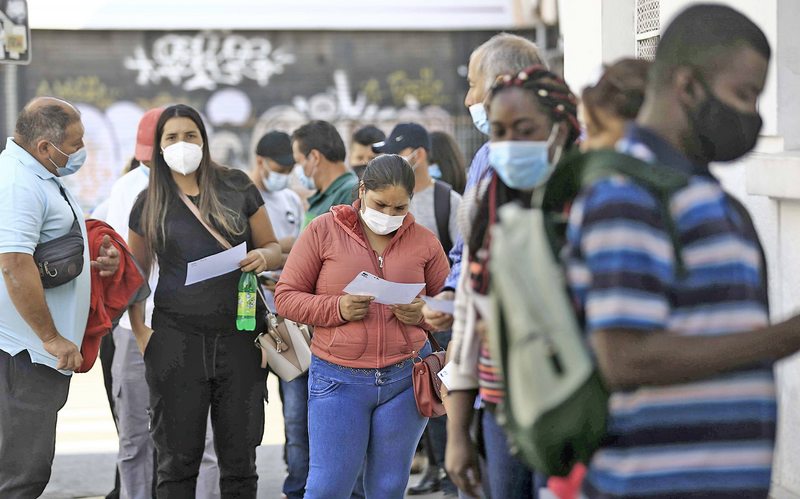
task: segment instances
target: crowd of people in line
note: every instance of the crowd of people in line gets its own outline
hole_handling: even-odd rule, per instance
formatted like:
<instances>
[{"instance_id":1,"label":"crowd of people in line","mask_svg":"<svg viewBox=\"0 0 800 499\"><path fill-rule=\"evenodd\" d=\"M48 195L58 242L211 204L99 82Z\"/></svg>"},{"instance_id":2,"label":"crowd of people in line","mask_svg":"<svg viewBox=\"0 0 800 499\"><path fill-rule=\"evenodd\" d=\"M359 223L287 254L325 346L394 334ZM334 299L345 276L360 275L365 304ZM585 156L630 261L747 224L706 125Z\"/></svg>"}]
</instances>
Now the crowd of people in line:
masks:
<instances>
[{"instance_id":1,"label":"crowd of people in line","mask_svg":"<svg viewBox=\"0 0 800 499\"><path fill-rule=\"evenodd\" d=\"M709 171L709 163L737 160L755 147L762 123L757 109L772 52L763 31L739 11L720 5L698 4L681 12L663 32L654 63L625 58L606 67L598 80L578 95L550 69L536 45L521 36L499 33L472 51L464 106L486 140L468 165L453 136L413 123L399 123L388 134L371 125L358 130L347 145L331 122L312 121L291 132L271 131L258 140L250 172L224 167L211 158L208 133L199 112L184 103L146 111L139 124L134 160L92 218L106 221L119 238L94 237L76 200L60 179L78 171L86 157L80 113L71 104L51 96L34 99L23 109L0 157L0 382L0 498L38 498L51 478L57 413L66 401L71 373L86 363L86 322L128 287L120 276L134 262L150 291L145 297L126 294L99 352L110 381L107 390L119 435L116 494L124 498L256 498L258 483L255 454L264 434L267 375L253 339L266 328L267 311L313 328L310 369L303 376L279 383L285 429L283 496L290 499L396 498L442 491L446 497L535 498L545 491L561 498L768 497L778 412L772 363L800 349L800 316L770 326L765 257L749 215ZM492 322L493 237L503 205L534 206L565 159L609 149L640 160L656 171L678 172L690 180L665 201L623 175L595 179L563 208L565 234L559 254L568 290L609 397L606 436L590 460L576 465L569 477L548 477L521 458L510 440L501 410L508 394L487 330ZM412 378L415 362L433 352L431 335L448 351L448 374L442 396L448 415L430 420L418 411ZM82 270L67 282L50 288L36 249L78 227L83 237ZM394 283L420 283L423 289L411 303L391 305L344 290L363 271ZM231 247L247 246L240 269L187 286L188 264L221 252L220 237ZM242 271L257 273L266 298L257 302L255 332L236 330L237 288ZM408 487L413 461L422 455L427 463L420 483ZM453 314L431 305L430 300L453 301ZM667 202L669 221L658 207Z\"/></svg>"}]
</instances>

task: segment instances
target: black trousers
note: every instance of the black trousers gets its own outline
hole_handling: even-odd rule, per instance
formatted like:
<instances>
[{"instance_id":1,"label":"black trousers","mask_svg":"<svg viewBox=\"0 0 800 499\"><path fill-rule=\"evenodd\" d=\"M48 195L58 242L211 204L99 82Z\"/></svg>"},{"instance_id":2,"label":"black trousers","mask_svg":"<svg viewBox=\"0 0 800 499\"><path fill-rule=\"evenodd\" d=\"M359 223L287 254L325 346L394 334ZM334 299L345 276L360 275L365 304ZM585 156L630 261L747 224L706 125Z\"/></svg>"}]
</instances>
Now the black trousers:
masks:
<instances>
[{"instance_id":1,"label":"black trousers","mask_svg":"<svg viewBox=\"0 0 800 499\"><path fill-rule=\"evenodd\" d=\"M32 363L28 351L24 350L13 357L5 351L0 351L0 499L26 499L40 497L50 478L52 462L54 458L57 414L66 402L71 378L47 366Z\"/></svg>"},{"instance_id":2,"label":"black trousers","mask_svg":"<svg viewBox=\"0 0 800 499\"><path fill-rule=\"evenodd\" d=\"M204 447L207 417L210 405L212 424L220 471L220 489L223 498L256 498L258 477L255 464L256 448L262 440L264 428L264 393L267 371L260 368L260 353L253 345L254 333L236 332L218 335L200 335L162 327L154 332L144 354L147 381L150 393L152 432L157 452L157 498L194 498L197 477Z\"/></svg>"}]
</instances>

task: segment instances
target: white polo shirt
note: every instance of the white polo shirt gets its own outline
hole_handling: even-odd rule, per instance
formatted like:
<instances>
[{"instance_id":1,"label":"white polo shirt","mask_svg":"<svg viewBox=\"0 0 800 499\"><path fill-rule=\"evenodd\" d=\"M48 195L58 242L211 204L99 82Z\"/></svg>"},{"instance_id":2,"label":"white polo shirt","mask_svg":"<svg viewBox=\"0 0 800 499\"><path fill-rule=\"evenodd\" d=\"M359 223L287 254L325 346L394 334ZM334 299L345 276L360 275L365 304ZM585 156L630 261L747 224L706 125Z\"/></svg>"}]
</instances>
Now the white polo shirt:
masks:
<instances>
[{"instance_id":1,"label":"white polo shirt","mask_svg":"<svg viewBox=\"0 0 800 499\"><path fill-rule=\"evenodd\" d=\"M139 194L149 186L149 168L141 164L139 167L129 172L115 182L112 187L108 202L106 221L127 243L129 232L129 223L130 213ZM158 266L154 260L148 282L151 292L146 301L146 312L145 323L150 327L154 304L154 295L158 280ZM119 324L123 328L131 330L131 324L127 311L121 318Z\"/></svg>"}]
</instances>

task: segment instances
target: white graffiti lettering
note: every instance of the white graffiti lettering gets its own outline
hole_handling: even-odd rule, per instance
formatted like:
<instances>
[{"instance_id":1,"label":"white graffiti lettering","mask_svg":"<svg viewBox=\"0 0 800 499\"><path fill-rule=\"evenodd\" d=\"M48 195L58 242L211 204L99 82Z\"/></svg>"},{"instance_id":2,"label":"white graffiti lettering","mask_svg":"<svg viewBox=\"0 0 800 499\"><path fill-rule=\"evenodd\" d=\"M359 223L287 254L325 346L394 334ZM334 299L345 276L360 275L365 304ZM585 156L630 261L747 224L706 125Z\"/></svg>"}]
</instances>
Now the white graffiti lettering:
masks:
<instances>
[{"instance_id":1,"label":"white graffiti lettering","mask_svg":"<svg viewBox=\"0 0 800 499\"><path fill-rule=\"evenodd\" d=\"M166 35L157 39L152 45L151 58L142 46L136 47L133 56L125 59L124 64L127 69L138 72L137 83L142 86L160 83L164 78L176 86L181 85L186 92L199 89L214 90L220 85L238 85L245 79L254 80L260 87L266 87L274 75L283 73L286 66L295 63L295 56L282 47L275 48L268 39L260 37L247 38L240 35L223 35L213 32L203 32L194 36L180 35Z\"/></svg>"}]
</instances>

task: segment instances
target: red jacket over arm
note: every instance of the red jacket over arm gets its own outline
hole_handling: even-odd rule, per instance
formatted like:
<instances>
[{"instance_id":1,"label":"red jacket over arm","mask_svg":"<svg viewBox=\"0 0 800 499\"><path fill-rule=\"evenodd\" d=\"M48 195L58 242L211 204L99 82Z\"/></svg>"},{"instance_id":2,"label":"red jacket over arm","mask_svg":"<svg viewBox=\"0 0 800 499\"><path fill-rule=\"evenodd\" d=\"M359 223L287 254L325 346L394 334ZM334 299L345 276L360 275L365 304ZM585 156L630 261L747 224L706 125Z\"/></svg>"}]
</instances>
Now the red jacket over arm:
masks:
<instances>
[{"instance_id":1,"label":"red jacket over arm","mask_svg":"<svg viewBox=\"0 0 800 499\"><path fill-rule=\"evenodd\" d=\"M104 235L109 235L112 243L120 253L120 265L115 275L103 278L94 270L91 275L91 287L90 308L86 331L81 348L83 363L76 372L88 372L96 360L99 350L101 338L110 332L114 322L120 318L145 281L135 264L127 246L120 236L109 225L102 221L90 219L86 222L89 241L90 257L92 261L97 260Z\"/></svg>"}]
</instances>

